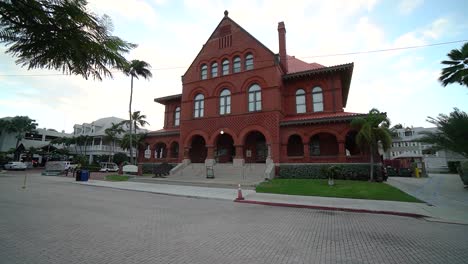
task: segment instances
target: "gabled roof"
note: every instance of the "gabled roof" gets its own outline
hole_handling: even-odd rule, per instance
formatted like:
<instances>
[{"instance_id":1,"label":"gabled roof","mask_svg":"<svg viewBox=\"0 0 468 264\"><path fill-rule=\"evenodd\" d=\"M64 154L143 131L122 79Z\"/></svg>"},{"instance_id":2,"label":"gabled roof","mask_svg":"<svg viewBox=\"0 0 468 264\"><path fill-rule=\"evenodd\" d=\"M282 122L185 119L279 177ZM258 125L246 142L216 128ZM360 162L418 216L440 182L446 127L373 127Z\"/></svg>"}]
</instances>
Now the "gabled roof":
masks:
<instances>
[{"instance_id":1,"label":"gabled roof","mask_svg":"<svg viewBox=\"0 0 468 264\"><path fill-rule=\"evenodd\" d=\"M322 112L324 113L316 113L307 115L289 116L286 117L281 120L280 123L281 126L295 125L312 124L324 123L337 122L351 121L353 119L357 117L362 117L368 115L366 114L355 113L349 112L344 112L328 113Z\"/></svg>"},{"instance_id":2,"label":"gabled roof","mask_svg":"<svg viewBox=\"0 0 468 264\"><path fill-rule=\"evenodd\" d=\"M159 103L164 105L166 102L176 100L180 100L182 98L182 94L175 94L177 95L173 95L157 98L155 98L154 101L155 102Z\"/></svg>"},{"instance_id":3,"label":"gabled roof","mask_svg":"<svg viewBox=\"0 0 468 264\"><path fill-rule=\"evenodd\" d=\"M185 76L190 68L191 68L199 56L202 52L208 42L213 38L215 34L218 30L223 22L226 20L236 26L254 40L261 46L266 50L273 56L275 56L275 53L274 53L267 47L237 23L235 21L228 17L228 13L227 9L224 13L224 16L208 39L203 46L195 58L187 69L183 76Z\"/></svg>"},{"instance_id":4,"label":"gabled roof","mask_svg":"<svg viewBox=\"0 0 468 264\"><path fill-rule=\"evenodd\" d=\"M343 106L346 107L347 100L351 81L353 69L354 67L354 63L347 63L349 64L344 64L327 67L318 67L314 69L306 70L287 74L283 75L283 80L286 81L296 80L316 75L320 75L333 73L337 73L341 74L342 92L342 98Z\"/></svg>"},{"instance_id":5,"label":"gabled roof","mask_svg":"<svg viewBox=\"0 0 468 264\"><path fill-rule=\"evenodd\" d=\"M291 56L287 55L288 71L287 75L288 74L306 71L314 70L322 68L326 67L322 65L317 63L308 63L298 59L293 56Z\"/></svg>"}]
</instances>

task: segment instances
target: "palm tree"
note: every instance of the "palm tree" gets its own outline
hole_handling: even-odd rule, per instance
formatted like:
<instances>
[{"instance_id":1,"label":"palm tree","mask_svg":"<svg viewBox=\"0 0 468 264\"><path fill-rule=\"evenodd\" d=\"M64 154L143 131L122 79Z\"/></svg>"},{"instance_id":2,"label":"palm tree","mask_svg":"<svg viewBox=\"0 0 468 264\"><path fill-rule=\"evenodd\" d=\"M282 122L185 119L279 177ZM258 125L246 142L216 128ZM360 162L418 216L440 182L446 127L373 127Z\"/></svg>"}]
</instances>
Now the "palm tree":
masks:
<instances>
[{"instance_id":1,"label":"palm tree","mask_svg":"<svg viewBox=\"0 0 468 264\"><path fill-rule=\"evenodd\" d=\"M442 69L441 75L439 79L444 87L450 84L455 83L459 83L460 85L464 85L468 87L468 42L464 44L460 50L456 49L451 50L447 55L451 60L445 60L440 63L444 64L449 66Z\"/></svg>"},{"instance_id":2,"label":"palm tree","mask_svg":"<svg viewBox=\"0 0 468 264\"><path fill-rule=\"evenodd\" d=\"M115 149L115 141L119 138L118 135L124 132L124 131L121 126L121 124L118 124L112 123L111 127L106 129L105 128L106 139L112 141L112 152L110 157L108 158L110 159L109 161L113 160L114 153Z\"/></svg>"},{"instance_id":3,"label":"palm tree","mask_svg":"<svg viewBox=\"0 0 468 264\"><path fill-rule=\"evenodd\" d=\"M132 115L132 120L125 120L120 123L120 125L125 125L130 126L130 122L132 122L133 130L134 134L137 134L137 129L141 129L140 128L150 124L144 119L146 119L146 115L141 115L140 113L142 112L138 111L134 111Z\"/></svg>"},{"instance_id":4,"label":"palm tree","mask_svg":"<svg viewBox=\"0 0 468 264\"><path fill-rule=\"evenodd\" d=\"M147 79L152 77L152 73L149 69L151 66L147 62L143 61L136 60L132 60L123 70L123 71L127 76L131 76L131 89L129 107L130 129L129 131L131 136L132 132L132 108L133 86L133 79L136 78L138 79L139 75L140 76L146 79ZM130 163L134 164L133 156L132 143L132 137L130 136L129 138L130 142L129 147L130 145Z\"/></svg>"},{"instance_id":5,"label":"palm tree","mask_svg":"<svg viewBox=\"0 0 468 264\"><path fill-rule=\"evenodd\" d=\"M374 165L374 155L378 153L379 142L380 143L384 151L390 148L392 140L390 131L389 130L390 122L385 113L382 113L374 108L370 110L368 115L364 118L360 117L354 119L351 123L351 127L355 128L359 131L356 136L356 142L362 150L367 150L370 156L370 181L373 181Z\"/></svg>"},{"instance_id":6,"label":"palm tree","mask_svg":"<svg viewBox=\"0 0 468 264\"><path fill-rule=\"evenodd\" d=\"M16 142L16 147L14 148L18 149L20 142L24 137L26 133L31 132L35 130L38 124L34 122L36 121L32 119L31 119L27 116L16 116L11 119L5 122L6 126L6 131L10 133L15 133L17 141ZM19 153L15 152L15 159L16 161L19 157Z\"/></svg>"}]
</instances>

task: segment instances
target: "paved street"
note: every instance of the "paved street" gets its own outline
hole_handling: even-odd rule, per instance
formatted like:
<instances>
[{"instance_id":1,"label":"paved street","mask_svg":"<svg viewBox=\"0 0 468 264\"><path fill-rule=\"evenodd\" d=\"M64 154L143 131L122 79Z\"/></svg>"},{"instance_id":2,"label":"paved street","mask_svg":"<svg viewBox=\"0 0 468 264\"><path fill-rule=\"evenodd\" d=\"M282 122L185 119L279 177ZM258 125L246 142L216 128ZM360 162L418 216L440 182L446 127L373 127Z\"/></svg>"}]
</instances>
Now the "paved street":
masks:
<instances>
[{"instance_id":1,"label":"paved street","mask_svg":"<svg viewBox=\"0 0 468 264\"><path fill-rule=\"evenodd\" d=\"M70 178L58 177L30 176L26 190L21 189L23 179L20 174L9 176L0 173L0 263L445 263L467 263L468 226L429 222L424 220L397 216L324 211L243 204L227 201L178 197L73 184Z\"/></svg>"}]
</instances>

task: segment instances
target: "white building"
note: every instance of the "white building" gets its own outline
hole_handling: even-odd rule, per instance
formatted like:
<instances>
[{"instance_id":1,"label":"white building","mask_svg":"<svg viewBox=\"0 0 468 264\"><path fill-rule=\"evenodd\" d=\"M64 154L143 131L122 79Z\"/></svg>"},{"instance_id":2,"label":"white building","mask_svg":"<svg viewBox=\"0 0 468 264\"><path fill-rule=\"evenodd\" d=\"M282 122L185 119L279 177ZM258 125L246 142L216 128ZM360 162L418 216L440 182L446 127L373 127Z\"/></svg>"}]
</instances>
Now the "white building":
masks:
<instances>
[{"instance_id":1,"label":"white building","mask_svg":"<svg viewBox=\"0 0 468 264\"><path fill-rule=\"evenodd\" d=\"M105 130L109 128L114 124L118 124L125 120L120 118L114 117L107 117L96 120L90 123L76 124L73 126L74 130L72 136L76 137L81 136L89 136L90 138L88 143L86 147L82 146L75 146L73 145L69 147L69 151L74 154L80 154L85 155L89 157L89 161L91 164L95 156L99 156L106 155L110 156L116 153L126 153L128 157L130 155L129 151L121 148L119 142L115 143L114 153L112 153L112 141L108 140L106 136ZM124 134L128 132L129 128L130 127L126 126L121 127L126 131L123 133L118 135L119 139L123 138ZM137 133L145 133L148 131L145 129L137 129ZM136 150L134 150L132 155L136 156Z\"/></svg>"},{"instance_id":2,"label":"white building","mask_svg":"<svg viewBox=\"0 0 468 264\"><path fill-rule=\"evenodd\" d=\"M450 151L442 150L433 152L429 150L432 145L416 141L423 136L421 132L425 131L430 132L438 132L436 127L429 128L417 127L413 127L411 128L396 129L398 136L393 138L391 148L385 152L384 159L410 158L413 157L422 157L426 166L426 170L430 172L443 171L448 171L447 161L461 161L467 159L456 153Z\"/></svg>"}]
</instances>

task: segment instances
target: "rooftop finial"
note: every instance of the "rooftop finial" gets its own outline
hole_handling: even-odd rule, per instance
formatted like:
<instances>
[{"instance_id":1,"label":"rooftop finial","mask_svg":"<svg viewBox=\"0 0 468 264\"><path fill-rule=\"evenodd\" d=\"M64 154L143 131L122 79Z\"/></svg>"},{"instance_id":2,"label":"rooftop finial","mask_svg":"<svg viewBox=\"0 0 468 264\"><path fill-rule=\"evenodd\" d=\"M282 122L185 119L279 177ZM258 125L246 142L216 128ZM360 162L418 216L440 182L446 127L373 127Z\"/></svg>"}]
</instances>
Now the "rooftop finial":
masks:
<instances>
[{"instance_id":1,"label":"rooftop finial","mask_svg":"<svg viewBox=\"0 0 468 264\"><path fill-rule=\"evenodd\" d=\"M224 12L224 16L227 17L228 17L228 13L229 13L226 9Z\"/></svg>"}]
</instances>

